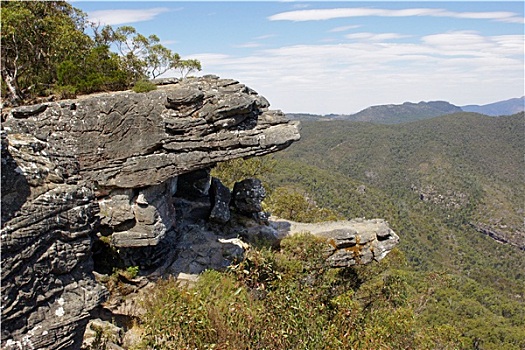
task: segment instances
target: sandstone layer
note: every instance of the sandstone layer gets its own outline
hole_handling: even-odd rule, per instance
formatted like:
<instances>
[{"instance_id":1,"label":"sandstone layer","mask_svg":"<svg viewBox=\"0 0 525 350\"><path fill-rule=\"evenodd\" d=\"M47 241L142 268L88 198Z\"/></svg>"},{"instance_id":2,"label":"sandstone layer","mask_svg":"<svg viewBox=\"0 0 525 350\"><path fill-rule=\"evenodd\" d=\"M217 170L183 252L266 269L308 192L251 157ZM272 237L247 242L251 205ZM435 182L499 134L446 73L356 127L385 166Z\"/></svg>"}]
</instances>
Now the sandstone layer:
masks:
<instances>
[{"instance_id":1,"label":"sandstone layer","mask_svg":"<svg viewBox=\"0 0 525 350\"><path fill-rule=\"evenodd\" d=\"M223 188L214 180L214 205L210 201L209 168L218 162L236 158L264 155L284 148L300 138L298 124L287 120L281 111L270 111L267 99L237 81L209 76L170 82L149 93L120 92L91 95L75 99L14 108L2 111L2 346L6 348L35 348L57 349L78 348L91 311L101 303L108 292L94 280L93 269L111 263L100 259L109 259L146 268L162 266L172 273L186 269L198 272L209 266L225 264L224 255L238 254L238 246L220 243L213 230L203 230L202 221L208 220L212 209L215 222L225 224L228 220ZM92 250L100 249L101 243L108 243L119 256L110 256L102 250L93 262Z\"/></svg>"},{"instance_id":2,"label":"sandstone layer","mask_svg":"<svg viewBox=\"0 0 525 350\"><path fill-rule=\"evenodd\" d=\"M369 220L361 219L357 219L346 221L339 221L315 223L299 223L287 220L275 219L271 223L282 235L297 234L303 232L307 232L326 239L327 245L327 261L331 267L348 267L360 264L367 264L373 261L380 261L399 243L399 237L389 226L387 222L381 219L373 219Z\"/></svg>"}]
</instances>

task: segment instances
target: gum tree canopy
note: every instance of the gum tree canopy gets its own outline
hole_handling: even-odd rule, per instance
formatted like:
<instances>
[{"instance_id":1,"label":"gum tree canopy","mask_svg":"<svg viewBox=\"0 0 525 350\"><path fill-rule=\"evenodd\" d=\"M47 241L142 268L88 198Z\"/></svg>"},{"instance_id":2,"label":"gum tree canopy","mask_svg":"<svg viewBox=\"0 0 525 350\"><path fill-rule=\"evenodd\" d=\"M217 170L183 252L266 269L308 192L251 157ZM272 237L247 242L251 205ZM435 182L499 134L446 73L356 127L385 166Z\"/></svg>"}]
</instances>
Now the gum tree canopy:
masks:
<instances>
[{"instance_id":1,"label":"gum tree canopy","mask_svg":"<svg viewBox=\"0 0 525 350\"><path fill-rule=\"evenodd\" d=\"M1 70L3 103L7 100L12 104L17 105L39 96L46 96L52 93L64 96L64 92L70 95L100 91L118 90L127 89L140 79L155 78L171 69L181 72L183 79L188 72L202 69L198 60L182 60L178 54L160 44L160 39L155 35L145 36L136 32L135 28L126 26L114 29L110 26L101 27L88 21L86 14L64 1L10 1L2 3L1 14ZM92 37L86 33L89 28L93 33ZM112 47L118 52L111 52Z\"/></svg>"},{"instance_id":2,"label":"gum tree canopy","mask_svg":"<svg viewBox=\"0 0 525 350\"><path fill-rule=\"evenodd\" d=\"M42 93L52 85L57 79L57 67L63 60L73 60L80 61L89 51L92 46L92 41L89 36L84 33L86 18L85 14L65 2L53 1L48 2L32 1L22 2L12 1L2 3L1 16L2 31L1 36L2 90L7 89L7 94L13 102L18 103L30 95Z\"/></svg>"}]
</instances>

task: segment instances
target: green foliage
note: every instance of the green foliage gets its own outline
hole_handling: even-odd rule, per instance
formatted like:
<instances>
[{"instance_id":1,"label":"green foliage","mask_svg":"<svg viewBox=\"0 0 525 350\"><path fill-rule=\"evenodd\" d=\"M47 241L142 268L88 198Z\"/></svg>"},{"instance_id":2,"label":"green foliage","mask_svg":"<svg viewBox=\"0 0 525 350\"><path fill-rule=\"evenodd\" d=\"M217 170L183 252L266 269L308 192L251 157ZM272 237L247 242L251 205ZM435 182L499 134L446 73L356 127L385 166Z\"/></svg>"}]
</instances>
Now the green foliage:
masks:
<instances>
[{"instance_id":1,"label":"green foliage","mask_svg":"<svg viewBox=\"0 0 525 350\"><path fill-rule=\"evenodd\" d=\"M148 70L148 75L154 79L167 71L171 68L175 68L179 64L181 60L179 54L175 53L163 46L157 43L152 45L149 49L146 59Z\"/></svg>"},{"instance_id":2,"label":"green foliage","mask_svg":"<svg viewBox=\"0 0 525 350\"><path fill-rule=\"evenodd\" d=\"M525 194L523 190L523 167L520 150L524 148L522 114L508 117L493 118L467 113L412 123L391 126L339 121L335 122L303 122L301 142L276 155L279 164L272 180L273 186L283 186L291 183L307 192L320 205L334 210L348 217L364 216L385 218L402 239L400 245L415 269L446 269L460 273L497 287L508 294L523 294L524 284L519 272L525 270L525 259L519 249L495 243L472 228L470 223L485 222L518 244L523 220L520 212ZM420 193L427 193L429 200L420 200ZM356 191L361 186L365 186L364 191Z\"/></svg>"},{"instance_id":3,"label":"green foliage","mask_svg":"<svg viewBox=\"0 0 525 350\"><path fill-rule=\"evenodd\" d=\"M326 348L365 349L379 348L448 349L523 349L525 336L525 293L523 252L514 247L500 244L474 230L469 223L494 218L503 227L508 224L518 234L521 221L523 165L519 160L524 146L522 115L494 119L472 114L460 114L410 124L391 126L344 122L303 123L302 141L275 156L276 165L271 173L261 174L269 195L265 203L266 209L277 208L297 216L304 215L313 204L328 208L347 217L384 217L401 237L400 249L390 252L387 262L334 273L313 262L305 263L305 256L314 261L315 252L306 253L297 236L283 241L280 252L262 252L257 259L250 256L241 271L246 271L240 281L247 284L252 295L265 295L264 300L279 294L265 310L279 306L284 324L288 322L282 299L293 302L288 308L299 307L311 309L309 324L299 316L300 323L321 334ZM305 306L288 294L289 281L294 281L293 296L301 295L298 281L309 281L314 291L325 290L320 298L315 292L308 296L326 309ZM320 348L315 341L305 344L308 335L299 331L301 337L293 340L305 348ZM294 345L280 342L270 345L280 348ZM422 200L419 193L425 193L427 200ZM316 327L321 322L328 328Z\"/></svg>"},{"instance_id":4,"label":"green foliage","mask_svg":"<svg viewBox=\"0 0 525 350\"><path fill-rule=\"evenodd\" d=\"M57 85L54 90L54 94L60 99L69 99L76 98L77 94L77 89L75 86L69 85L61 86L63 85Z\"/></svg>"},{"instance_id":5,"label":"green foliage","mask_svg":"<svg viewBox=\"0 0 525 350\"><path fill-rule=\"evenodd\" d=\"M471 222L487 222L487 218L492 218L502 226L509 226L505 233L510 236L522 226L522 217L519 213L525 194L521 185L525 180L520 152L525 146L522 135L525 130L522 122L523 114L509 117L492 118L470 113L464 113L417 122L390 126L339 121L318 123L303 122L302 141L277 155L278 159L288 159L324 169L338 176L344 176L363 183L366 187L380 189L391 198L411 206L420 206L419 193L427 193L428 204L425 209L434 211L454 226ZM332 196L336 201L343 196Z\"/></svg>"},{"instance_id":6,"label":"green foliage","mask_svg":"<svg viewBox=\"0 0 525 350\"><path fill-rule=\"evenodd\" d=\"M226 272L206 271L193 288L184 287L171 280L160 282L146 304L147 311L139 326L145 331L140 348L174 349L370 349L468 349L477 341L485 349L520 349L524 346L525 324L524 311L519 305L469 279L462 279L446 273L422 273L409 270L402 253L395 250L380 263L348 269L331 269L326 267L324 244L320 239L306 233L284 239L279 251L249 249L245 260L233 266Z\"/></svg>"},{"instance_id":7,"label":"green foliage","mask_svg":"<svg viewBox=\"0 0 525 350\"><path fill-rule=\"evenodd\" d=\"M276 163L272 156L265 156L263 157L255 157L247 159L239 158L217 164L212 170L211 175L220 179L223 184L231 189L236 182L249 178L257 178L271 175L275 167Z\"/></svg>"},{"instance_id":8,"label":"green foliage","mask_svg":"<svg viewBox=\"0 0 525 350\"><path fill-rule=\"evenodd\" d=\"M202 70L200 61L193 59L182 60L179 54L173 52L169 49L160 44L160 39L154 34L147 37L137 32L135 28L130 26L123 26L114 30L110 27L106 25L100 32L97 30L95 36L102 43L112 43L116 46L121 58L126 71L132 76L132 82L149 77L156 78L171 69L177 70L181 73L181 77L184 78L191 72Z\"/></svg>"},{"instance_id":9,"label":"green foliage","mask_svg":"<svg viewBox=\"0 0 525 350\"><path fill-rule=\"evenodd\" d=\"M149 77L155 78L171 69L179 70L184 77L190 72L202 69L199 60L181 60L180 56L160 44L160 39L155 35L144 36L130 26L125 26L114 29L109 26L100 28L88 22L84 13L64 1L10 1L2 4L1 14L2 90L15 105L53 91L60 97L68 98L78 93L89 93L101 91L123 90L139 80ZM90 26L95 34L91 37L84 32ZM117 47L118 53L111 52L109 47Z\"/></svg>"},{"instance_id":10,"label":"green foliage","mask_svg":"<svg viewBox=\"0 0 525 350\"><path fill-rule=\"evenodd\" d=\"M126 271L126 276L128 279L132 279L136 277L137 276L139 271L139 267L137 266L129 266L128 268L127 266L125 273Z\"/></svg>"},{"instance_id":11,"label":"green foliage","mask_svg":"<svg viewBox=\"0 0 525 350\"><path fill-rule=\"evenodd\" d=\"M59 65L57 69L57 84L64 85L75 86L79 93L90 93L100 91L112 91L125 89L128 85L129 78L128 73L120 68L120 59L117 54L109 52L109 46L97 46L92 48L82 62L78 64L70 60L66 60Z\"/></svg>"},{"instance_id":12,"label":"green foliage","mask_svg":"<svg viewBox=\"0 0 525 350\"><path fill-rule=\"evenodd\" d=\"M92 41L83 31L86 21L85 14L64 1L10 1L2 3L1 16L2 31L1 35L2 79L9 92L9 98L15 102L19 102L23 99L32 98L41 94L52 86L57 80L57 68L64 60L72 60L78 64L90 49Z\"/></svg>"},{"instance_id":13,"label":"green foliage","mask_svg":"<svg viewBox=\"0 0 525 350\"><path fill-rule=\"evenodd\" d=\"M389 217L395 216L397 211L390 197L383 192L375 188L337 172L326 170L297 161L277 159L274 173L261 177L267 185L269 191L273 191L281 186L304 195L311 203L315 203L318 207L331 209L334 213L338 213L347 218L366 217L370 218L383 217L389 212Z\"/></svg>"},{"instance_id":14,"label":"green foliage","mask_svg":"<svg viewBox=\"0 0 525 350\"><path fill-rule=\"evenodd\" d=\"M273 215L283 218L303 222L314 222L336 220L342 217L332 210L319 207L309 196L307 192L301 189L290 185L282 186L277 186L275 181L270 180L275 177L274 170L278 164L271 155L264 157L255 157L248 159L235 159L230 161L219 163L212 171L211 175L220 179L223 184L230 188L237 182L247 178L259 178L264 179L265 188L267 192L267 197L264 203L264 209L268 211Z\"/></svg>"},{"instance_id":15,"label":"green foliage","mask_svg":"<svg viewBox=\"0 0 525 350\"><path fill-rule=\"evenodd\" d=\"M152 91L157 89L157 86L154 84L146 80L138 80L134 85L132 89L134 92L139 93L147 92Z\"/></svg>"},{"instance_id":16,"label":"green foliage","mask_svg":"<svg viewBox=\"0 0 525 350\"><path fill-rule=\"evenodd\" d=\"M177 65L175 66L180 72L182 79L186 78L189 74L196 71L200 71L202 69L200 61L199 61L195 59L186 59L188 60L183 60L179 61Z\"/></svg>"},{"instance_id":17,"label":"green foliage","mask_svg":"<svg viewBox=\"0 0 525 350\"><path fill-rule=\"evenodd\" d=\"M147 37L137 32L135 28L131 26L123 26L114 30L107 28L108 34L107 39L116 46L122 60L123 65L132 78L132 82L136 82L147 77L148 69L148 63L160 64L159 54L163 53L171 55L171 51L167 49L163 51L159 50L160 45L157 43L161 40L155 35L151 35ZM154 53L155 59L148 60L149 53L152 49L155 46ZM156 73L156 68L152 70Z\"/></svg>"},{"instance_id":18,"label":"green foliage","mask_svg":"<svg viewBox=\"0 0 525 350\"><path fill-rule=\"evenodd\" d=\"M269 211L272 215L282 218L299 222L303 222L307 223L312 222L330 221L335 220L342 219L342 217L332 210L324 208L319 208L314 200L313 200L304 192L293 186L283 186L275 188L271 191L268 197L265 201L265 210Z\"/></svg>"},{"instance_id":19,"label":"green foliage","mask_svg":"<svg viewBox=\"0 0 525 350\"><path fill-rule=\"evenodd\" d=\"M369 333L369 323L360 323L359 319L373 320L379 311L387 315L383 322L394 322L415 332L406 348L451 349L476 348L485 349L522 349L525 336L524 298L525 294L523 251L511 246L497 243L472 228L470 222L499 222L498 230L508 224L507 237L520 233L523 193L523 167L520 150L524 147L522 114L508 117L490 118L472 114L460 114L410 124L391 126L346 122L303 122L302 141L276 156L278 166L269 181L269 187L291 186L307 194L316 202L348 217L384 217L401 237L400 247L410 263L406 266L397 264L383 271L377 269L381 264L366 267L367 274L361 274L361 287L338 297L348 306L347 315L356 315L352 319L341 317L340 323L348 322L343 329L360 329L360 337L352 338L351 332L337 335L348 348L386 348L394 344L402 348L394 333L386 333L372 327L374 334ZM356 302L366 305L371 300L382 300L371 307L355 309ZM427 200L421 200L420 193L425 193Z\"/></svg>"}]
</instances>

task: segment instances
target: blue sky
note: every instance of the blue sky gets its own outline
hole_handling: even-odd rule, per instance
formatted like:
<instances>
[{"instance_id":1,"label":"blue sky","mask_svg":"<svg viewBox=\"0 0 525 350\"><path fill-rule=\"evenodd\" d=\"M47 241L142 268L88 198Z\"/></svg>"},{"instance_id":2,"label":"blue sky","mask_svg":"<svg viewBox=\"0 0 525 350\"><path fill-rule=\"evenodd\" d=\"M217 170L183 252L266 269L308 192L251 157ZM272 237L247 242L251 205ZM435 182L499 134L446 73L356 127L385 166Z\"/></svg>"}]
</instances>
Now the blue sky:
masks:
<instances>
[{"instance_id":1,"label":"blue sky","mask_svg":"<svg viewBox=\"0 0 525 350\"><path fill-rule=\"evenodd\" d=\"M241 81L266 97L274 108L290 112L351 114L372 105L394 103L445 100L457 105L484 104L524 95L524 5L522 1L510 2L490 1L433 2L429 1L411 2L348 1L332 2L294 1L272 2L137 1L108 2L104 1L74 1L72 5L85 11L91 20L115 26L132 25L143 35L157 34L165 46L187 58L198 58L204 67L199 75L212 74Z\"/></svg>"}]
</instances>

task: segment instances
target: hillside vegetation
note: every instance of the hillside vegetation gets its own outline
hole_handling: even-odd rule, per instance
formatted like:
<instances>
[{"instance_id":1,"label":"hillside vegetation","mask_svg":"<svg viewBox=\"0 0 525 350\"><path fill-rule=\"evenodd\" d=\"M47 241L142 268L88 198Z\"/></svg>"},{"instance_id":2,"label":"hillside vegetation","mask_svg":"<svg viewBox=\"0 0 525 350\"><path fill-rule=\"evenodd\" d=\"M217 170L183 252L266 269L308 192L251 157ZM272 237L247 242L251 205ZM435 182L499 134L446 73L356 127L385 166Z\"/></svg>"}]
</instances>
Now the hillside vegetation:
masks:
<instances>
[{"instance_id":1,"label":"hillside vegetation","mask_svg":"<svg viewBox=\"0 0 525 350\"><path fill-rule=\"evenodd\" d=\"M207 272L191 290L170 280L160 284L146 303L147 311L139 324L143 335L139 348L172 349L448 349L521 350L525 348L525 252L516 245L502 244L475 229L474 221L493 226L492 218L500 218L498 226L517 227L523 201L521 153L523 149L523 115L495 119L479 115L463 113L409 124L391 126L343 121L303 123L302 140L277 156L234 161L219 165L213 173L230 186L237 179L247 176L261 176L267 189L266 210L285 218L304 221L317 221L336 218L385 217L401 238L400 246L379 263L346 269L327 269L323 262L319 241L307 234L286 238L278 248L252 248L245 259L224 272ZM518 231L507 229L509 237Z\"/></svg>"},{"instance_id":2,"label":"hillside vegetation","mask_svg":"<svg viewBox=\"0 0 525 350\"><path fill-rule=\"evenodd\" d=\"M276 173L267 179L275 187L292 187L302 192L320 207L327 207L346 217L366 216L386 218L401 238L399 249L405 253L409 264L407 271L416 276L412 283L421 283L422 273L444 273L451 284L445 286L438 283L431 289L438 294L445 293L457 301L444 302L433 299L426 304L433 312L416 313L418 322L429 322L434 325L455 324L467 333L486 328L486 333L477 336L484 345L459 347L486 349L507 344L509 349L522 349L517 345L508 345L503 338L489 340L490 317L506 317L501 305L490 309L484 319L478 318L481 311L472 301L480 289L486 298L507 302L518 302L516 310L525 311L525 234L523 230L524 176L523 151L525 147L523 113L506 117L494 118L472 113L460 113L396 126L343 121L302 122L302 141L277 155ZM486 234L495 232L497 240L508 242L503 245ZM462 304L462 312L453 305Z\"/></svg>"},{"instance_id":3,"label":"hillside vegetation","mask_svg":"<svg viewBox=\"0 0 525 350\"><path fill-rule=\"evenodd\" d=\"M395 201L402 199L420 207L425 202L429 210L440 211L446 217L456 220L455 223L489 227L500 235L503 240L521 248L525 248L525 233L523 229L524 168L522 152L525 148L523 113L507 117L493 118L471 113L461 113L417 122L392 126L341 121L325 122L303 122L302 134L304 138L297 145L278 155L279 159L298 161L337 173L384 191Z\"/></svg>"},{"instance_id":4,"label":"hillside vegetation","mask_svg":"<svg viewBox=\"0 0 525 350\"><path fill-rule=\"evenodd\" d=\"M353 121L368 121L386 124L393 124L431 118L434 117L458 112L462 112L461 108L444 101L432 101L428 102L422 102L416 103L406 102L400 105L392 105L394 104L375 106L369 107L357 113L347 117L346 120Z\"/></svg>"}]
</instances>

